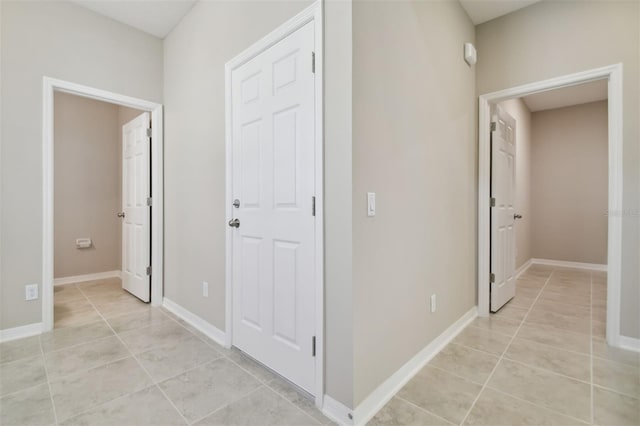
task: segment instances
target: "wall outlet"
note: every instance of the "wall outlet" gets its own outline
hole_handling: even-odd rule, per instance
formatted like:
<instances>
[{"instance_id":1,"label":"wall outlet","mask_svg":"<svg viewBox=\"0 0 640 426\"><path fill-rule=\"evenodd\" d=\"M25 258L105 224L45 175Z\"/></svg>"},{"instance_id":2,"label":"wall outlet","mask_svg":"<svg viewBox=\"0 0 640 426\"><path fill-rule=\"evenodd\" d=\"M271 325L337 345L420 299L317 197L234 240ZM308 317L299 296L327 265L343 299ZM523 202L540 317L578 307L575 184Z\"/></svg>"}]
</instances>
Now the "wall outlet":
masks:
<instances>
[{"instance_id":1,"label":"wall outlet","mask_svg":"<svg viewBox=\"0 0 640 426\"><path fill-rule=\"evenodd\" d=\"M209 286L208 282L203 282L202 285L202 293L203 297L208 298L209 294Z\"/></svg>"},{"instance_id":2,"label":"wall outlet","mask_svg":"<svg viewBox=\"0 0 640 426\"><path fill-rule=\"evenodd\" d=\"M431 313L437 312L436 311L436 296L434 293L430 298L430 309Z\"/></svg>"},{"instance_id":3,"label":"wall outlet","mask_svg":"<svg viewBox=\"0 0 640 426\"><path fill-rule=\"evenodd\" d=\"M31 284L25 286L25 300L29 301L30 300L34 300L38 299L38 284Z\"/></svg>"}]
</instances>

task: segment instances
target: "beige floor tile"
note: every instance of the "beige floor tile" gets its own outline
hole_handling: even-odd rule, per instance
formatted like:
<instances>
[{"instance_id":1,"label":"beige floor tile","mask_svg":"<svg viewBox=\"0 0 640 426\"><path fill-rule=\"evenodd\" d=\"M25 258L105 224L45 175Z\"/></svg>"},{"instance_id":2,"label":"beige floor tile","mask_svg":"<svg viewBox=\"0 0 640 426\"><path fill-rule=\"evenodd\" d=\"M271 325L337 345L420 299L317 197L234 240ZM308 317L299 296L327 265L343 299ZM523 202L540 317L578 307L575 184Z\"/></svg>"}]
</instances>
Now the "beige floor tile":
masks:
<instances>
[{"instance_id":1,"label":"beige floor tile","mask_svg":"<svg viewBox=\"0 0 640 426\"><path fill-rule=\"evenodd\" d=\"M517 337L533 341L539 343L567 350L586 354L590 354L590 336L583 334L575 333L539 324L525 322L519 331Z\"/></svg>"},{"instance_id":2,"label":"beige floor tile","mask_svg":"<svg viewBox=\"0 0 640 426\"><path fill-rule=\"evenodd\" d=\"M513 396L582 420L589 421L590 417L590 385L549 372L508 360L502 359L489 381L488 386Z\"/></svg>"},{"instance_id":3,"label":"beige floor tile","mask_svg":"<svg viewBox=\"0 0 640 426\"><path fill-rule=\"evenodd\" d=\"M528 297L520 295L516 293L516 296L512 298L508 303L512 306L517 307L525 309L529 309L533 304L535 300L535 297Z\"/></svg>"},{"instance_id":4,"label":"beige floor tile","mask_svg":"<svg viewBox=\"0 0 640 426\"><path fill-rule=\"evenodd\" d=\"M248 425L274 426L285 425L321 425L316 420L310 417L287 401L270 389L263 386L248 395L233 403L219 410L195 424L198 425L220 425L220 426L237 424Z\"/></svg>"},{"instance_id":5,"label":"beige floor tile","mask_svg":"<svg viewBox=\"0 0 640 426\"><path fill-rule=\"evenodd\" d=\"M598 320L593 320L592 323L592 336L594 337L598 337L604 339L606 335L606 322L596 321Z\"/></svg>"},{"instance_id":6,"label":"beige floor tile","mask_svg":"<svg viewBox=\"0 0 640 426\"><path fill-rule=\"evenodd\" d=\"M450 343L438 354L429 362L429 365L440 368L480 384L484 383L499 360L497 356L493 355L464 346L458 345L454 343Z\"/></svg>"},{"instance_id":7,"label":"beige floor tile","mask_svg":"<svg viewBox=\"0 0 640 426\"><path fill-rule=\"evenodd\" d=\"M609 346L604 339L594 338L593 341L593 355L596 357L616 362L633 366L640 368L640 353Z\"/></svg>"},{"instance_id":8,"label":"beige floor tile","mask_svg":"<svg viewBox=\"0 0 640 426\"><path fill-rule=\"evenodd\" d=\"M139 353L136 357L151 376L155 382L158 382L185 372L190 369L222 357L222 355L206 344L194 336L189 336L183 339L178 339L171 342L148 351Z\"/></svg>"},{"instance_id":9,"label":"beige floor tile","mask_svg":"<svg viewBox=\"0 0 640 426\"><path fill-rule=\"evenodd\" d=\"M108 303L103 305L95 306L102 316L108 319L125 314L137 313L141 313L151 309L150 305L141 301L136 298L131 297L114 303Z\"/></svg>"},{"instance_id":10,"label":"beige floor tile","mask_svg":"<svg viewBox=\"0 0 640 426\"><path fill-rule=\"evenodd\" d=\"M539 300L545 300L569 304L574 304L589 307L591 304L591 297L582 295L568 294L564 292L560 292L549 289L545 289L539 296Z\"/></svg>"},{"instance_id":11,"label":"beige floor tile","mask_svg":"<svg viewBox=\"0 0 640 426\"><path fill-rule=\"evenodd\" d=\"M593 306L592 309L592 320L594 320L602 322L602 323L606 323L606 307L597 307Z\"/></svg>"},{"instance_id":12,"label":"beige floor tile","mask_svg":"<svg viewBox=\"0 0 640 426\"><path fill-rule=\"evenodd\" d=\"M540 324L550 326L559 329L576 333L590 335L590 323L589 319L583 319L560 314L555 312L543 311L534 311L532 310L526 319L526 323L533 324Z\"/></svg>"},{"instance_id":13,"label":"beige floor tile","mask_svg":"<svg viewBox=\"0 0 640 426\"><path fill-rule=\"evenodd\" d=\"M599 385L640 399L640 369L636 366L619 363L598 358L593 358L593 378L594 384Z\"/></svg>"},{"instance_id":14,"label":"beige floor tile","mask_svg":"<svg viewBox=\"0 0 640 426\"><path fill-rule=\"evenodd\" d=\"M72 326L53 330L41 335L42 347L45 353L84 343L101 338L113 335L113 333L109 326L102 320L96 322L77 326Z\"/></svg>"},{"instance_id":15,"label":"beige floor tile","mask_svg":"<svg viewBox=\"0 0 640 426\"><path fill-rule=\"evenodd\" d=\"M567 304L549 301L547 300L539 300L535 305L531 311L540 311L553 312L558 313L564 315L573 316L582 319L590 319L591 313L591 308L584 306Z\"/></svg>"},{"instance_id":16,"label":"beige floor tile","mask_svg":"<svg viewBox=\"0 0 640 426\"><path fill-rule=\"evenodd\" d=\"M84 300L85 297L75 284L69 284L65 285L54 286L54 303L64 302L74 300Z\"/></svg>"},{"instance_id":17,"label":"beige floor tile","mask_svg":"<svg viewBox=\"0 0 640 426\"><path fill-rule=\"evenodd\" d=\"M275 378L268 383L267 385L277 393L320 423L324 424L329 420L317 408L313 399L308 395L303 395L301 391L295 388L292 384L281 378Z\"/></svg>"},{"instance_id":18,"label":"beige floor tile","mask_svg":"<svg viewBox=\"0 0 640 426\"><path fill-rule=\"evenodd\" d=\"M541 290L541 288L532 288L524 286L516 285L516 296L521 296L529 298L534 299L540 294Z\"/></svg>"},{"instance_id":19,"label":"beige floor tile","mask_svg":"<svg viewBox=\"0 0 640 426\"><path fill-rule=\"evenodd\" d=\"M520 324L518 321L505 320L497 318L493 316L487 317L478 317L470 324L475 327L486 329L509 336L513 336L517 331Z\"/></svg>"},{"instance_id":20,"label":"beige floor tile","mask_svg":"<svg viewBox=\"0 0 640 426\"><path fill-rule=\"evenodd\" d=\"M486 329L469 326L462 331L453 341L453 343L464 345L473 348L497 355L501 355L507 346L511 339L511 337Z\"/></svg>"},{"instance_id":21,"label":"beige floor tile","mask_svg":"<svg viewBox=\"0 0 640 426\"><path fill-rule=\"evenodd\" d=\"M185 418L191 423L235 401L261 386L260 382L252 376L235 365L225 358L221 358L158 384L161 388Z\"/></svg>"},{"instance_id":22,"label":"beige floor tile","mask_svg":"<svg viewBox=\"0 0 640 426\"><path fill-rule=\"evenodd\" d=\"M0 423L4 426L47 425L56 424L48 386L47 384L43 384L0 398Z\"/></svg>"},{"instance_id":23,"label":"beige floor tile","mask_svg":"<svg viewBox=\"0 0 640 426\"><path fill-rule=\"evenodd\" d=\"M232 361L264 383L268 383L277 377L275 374L237 349L233 348L226 356Z\"/></svg>"},{"instance_id":24,"label":"beige floor tile","mask_svg":"<svg viewBox=\"0 0 640 426\"><path fill-rule=\"evenodd\" d=\"M43 358L40 354L31 358L26 358L9 363L0 364L0 397L12 393L26 389L46 382L47 378L44 366Z\"/></svg>"},{"instance_id":25,"label":"beige floor tile","mask_svg":"<svg viewBox=\"0 0 640 426\"><path fill-rule=\"evenodd\" d=\"M25 358L32 357L40 351L40 336L34 336L27 338L0 343L0 363L11 362Z\"/></svg>"},{"instance_id":26,"label":"beige floor tile","mask_svg":"<svg viewBox=\"0 0 640 426\"><path fill-rule=\"evenodd\" d=\"M76 300L54 305L54 327L59 328L71 326L75 326L100 321L101 317L94 307L85 300L84 301Z\"/></svg>"},{"instance_id":27,"label":"beige floor tile","mask_svg":"<svg viewBox=\"0 0 640 426\"><path fill-rule=\"evenodd\" d=\"M398 426L402 425L413 426L448 426L453 424L427 412L401 399L394 397L375 415L371 421L367 423L370 426Z\"/></svg>"},{"instance_id":28,"label":"beige floor tile","mask_svg":"<svg viewBox=\"0 0 640 426\"><path fill-rule=\"evenodd\" d=\"M143 312L138 312L112 317L107 320L110 325L113 329L118 334L160 323L167 321L171 321L172 320L159 309L155 308L152 308Z\"/></svg>"},{"instance_id":29,"label":"beige floor tile","mask_svg":"<svg viewBox=\"0 0 640 426\"><path fill-rule=\"evenodd\" d=\"M45 358L45 362L48 374L51 380L114 362L115 361L130 356L129 352L116 336L111 336L102 339L96 340L69 348L46 353Z\"/></svg>"},{"instance_id":30,"label":"beige floor tile","mask_svg":"<svg viewBox=\"0 0 640 426\"><path fill-rule=\"evenodd\" d=\"M187 424L167 399L162 394L156 386L152 386L134 393L106 403L65 421L60 425L69 426L73 425L82 426L120 426L127 425L134 426L157 425L170 426Z\"/></svg>"},{"instance_id":31,"label":"beige floor tile","mask_svg":"<svg viewBox=\"0 0 640 426\"><path fill-rule=\"evenodd\" d=\"M526 279L522 277L516 280L516 289L525 289L538 292L543 288L546 282L546 279L536 279L538 280Z\"/></svg>"},{"instance_id":32,"label":"beige floor tile","mask_svg":"<svg viewBox=\"0 0 640 426\"><path fill-rule=\"evenodd\" d=\"M127 394L146 388L152 384L150 378L133 358L127 358L122 360L55 380L50 381L51 389L58 420L62 421L109 401Z\"/></svg>"},{"instance_id":33,"label":"beige floor tile","mask_svg":"<svg viewBox=\"0 0 640 426\"><path fill-rule=\"evenodd\" d=\"M102 279L82 282L75 284L84 294L88 296L93 294L122 288L122 284L120 278L110 278L106 279Z\"/></svg>"},{"instance_id":34,"label":"beige floor tile","mask_svg":"<svg viewBox=\"0 0 640 426\"><path fill-rule=\"evenodd\" d=\"M591 361L590 356L567 351L550 346L542 345L534 341L525 340L516 336L503 357L524 363L536 367L542 368L580 380L590 382L591 377L590 366Z\"/></svg>"},{"instance_id":35,"label":"beige floor tile","mask_svg":"<svg viewBox=\"0 0 640 426\"><path fill-rule=\"evenodd\" d=\"M192 337L192 334L179 325L173 322L162 322L157 324L123 333L119 335L131 351L135 353L145 352L154 348L170 344Z\"/></svg>"},{"instance_id":36,"label":"beige floor tile","mask_svg":"<svg viewBox=\"0 0 640 426\"><path fill-rule=\"evenodd\" d=\"M640 424L640 400L604 389L594 387L594 420L596 425L605 426L636 426Z\"/></svg>"},{"instance_id":37,"label":"beige floor tile","mask_svg":"<svg viewBox=\"0 0 640 426\"><path fill-rule=\"evenodd\" d=\"M464 425L487 426L538 426L542 425L549 426L559 426L582 425L587 424L577 420L515 398L513 398L508 395L489 388L485 388L465 421Z\"/></svg>"},{"instance_id":38,"label":"beige floor tile","mask_svg":"<svg viewBox=\"0 0 640 426\"><path fill-rule=\"evenodd\" d=\"M459 424L463 419L482 388L481 386L438 369L426 366L397 393L399 397L427 410L454 423Z\"/></svg>"},{"instance_id":39,"label":"beige floor tile","mask_svg":"<svg viewBox=\"0 0 640 426\"><path fill-rule=\"evenodd\" d=\"M510 320L519 322L523 320L529 310L520 307L514 306L508 303L497 312L490 315L500 319Z\"/></svg>"}]
</instances>

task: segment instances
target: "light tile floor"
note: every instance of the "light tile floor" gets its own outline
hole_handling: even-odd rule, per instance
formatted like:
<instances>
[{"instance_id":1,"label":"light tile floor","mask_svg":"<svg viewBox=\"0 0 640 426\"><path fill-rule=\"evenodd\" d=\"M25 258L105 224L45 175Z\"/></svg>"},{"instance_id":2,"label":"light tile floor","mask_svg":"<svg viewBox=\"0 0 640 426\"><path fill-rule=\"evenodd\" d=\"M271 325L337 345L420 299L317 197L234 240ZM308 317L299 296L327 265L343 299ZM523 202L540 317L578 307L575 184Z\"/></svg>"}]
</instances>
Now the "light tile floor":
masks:
<instances>
[{"instance_id":1,"label":"light tile floor","mask_svg":"<svg viewBox=\"0 0 640 426\"><path fill-rule=\"evenodd\" d=\"M54 330L42 335L0 344L0 424L4 426L15 425L182 425L186 424L213 425L239 424L248 425L318 425L330 422L315 407L313 402L288 383L238 351L225 349L165 310L150 307L122 290L119 279L109 279L55 287Z\"/></svg>"},{"instance_id":2,"label":"light tile floor","mask_svg":"<svg viewBox=\"0 0 640 426\"><path fill-rule=\"evenodd\" d=\"M595 424L605 426L640 425L640 354L609 347L604 340L606 313L606 273L535 265L529 268L517 282L516 296L496 314L475 320L409 382L397 394L371 421L369 425L490 425L494 426Z\"/></svg>"}]
</instances>

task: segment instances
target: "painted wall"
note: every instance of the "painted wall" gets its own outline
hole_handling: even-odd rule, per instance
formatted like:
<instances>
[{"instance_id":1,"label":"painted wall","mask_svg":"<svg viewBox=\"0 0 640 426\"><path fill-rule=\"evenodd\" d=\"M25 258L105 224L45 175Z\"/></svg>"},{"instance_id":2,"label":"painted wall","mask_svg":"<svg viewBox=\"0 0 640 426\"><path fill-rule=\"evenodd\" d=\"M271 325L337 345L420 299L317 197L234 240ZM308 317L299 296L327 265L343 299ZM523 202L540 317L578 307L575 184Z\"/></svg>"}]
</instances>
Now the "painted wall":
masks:
<instances>
[{"instance_id":1,"label":"painted wall","mask_svg":"<svg viewBox=\"0 0 640 426\"><path fill-rule=\"evenodd\" d=\"M608 127L607 100L580 105L532 113L532 184L531 201L533 222L532 227L532 257L537 258L601 264L607 264L607 230L608 222L606 213L608 202Z\"/></svg>"},{"instance_id":2,"label":"painted wall","mask_svg":"<svg viewBox=\"0 0 640 426\"><path fill-rule=\"evenodd\" d=\"M474 26L458 2L358 2L353 3L353 231L355 405L359 404L379 385L476 304L476 128L475 73L462 59L463 42L474 42ZM366 217L366 192L376 192L377 212L375 217ZM437 312L429 313L429 297L437 294Z\"/></svg>"},{"instance_id":3,"label":"painted wall","mask_svg":"<svg viewBox=\"0 0 640 426\"><path fill-rule=\"evenodd\" d=\"M40 300L24 302L24 288L26 284L42 282L42 76L49 76L156 102L162 102L162 44L161 40L67 2L43 2L1 1L0 51L1 145L1 182L2 204L0 208L2 251L0 270L0 330L40 322L42 309Z\"/></svg>"},{"instance_id":4,"label":"painted wall","mask_svg":"<svg viewBox=\"0 0 640 426\"><path fill-rule=\"evenodd\" d=\"M582 2L578 5L574 2L541 2L478 26L476 35L478 52L477 77L477 93L482 94L540 80L622 62L624 68L623 87L624 92L623 135L623 183L624 203L622 212L611 212L622 217L622 283L621 306L621 333L625 336L640 338L640 319L638 315L638 306L640 299L640 270L637 265L640 254L640 156L640 78L640 30L640 3L633 1L609 1L605 2Z\"/></svg>"},{"instance_id":5,"label":"painted wall","mask_svg":"<svg viewBox=\"0 0 640 426\"><path fill-rule=\"evenodd\" d=\"M516 179L516 200L515 205L517 213L524 217L516 221L516 269L532 258L531 251L532 243L531 239L533 218L531 208L531 164L532 160L531 147L531 113L525 103L520 99L513 99L500 103L501 107L516 120L516 162L515 167Z\"/></svg>"}]
</instances>

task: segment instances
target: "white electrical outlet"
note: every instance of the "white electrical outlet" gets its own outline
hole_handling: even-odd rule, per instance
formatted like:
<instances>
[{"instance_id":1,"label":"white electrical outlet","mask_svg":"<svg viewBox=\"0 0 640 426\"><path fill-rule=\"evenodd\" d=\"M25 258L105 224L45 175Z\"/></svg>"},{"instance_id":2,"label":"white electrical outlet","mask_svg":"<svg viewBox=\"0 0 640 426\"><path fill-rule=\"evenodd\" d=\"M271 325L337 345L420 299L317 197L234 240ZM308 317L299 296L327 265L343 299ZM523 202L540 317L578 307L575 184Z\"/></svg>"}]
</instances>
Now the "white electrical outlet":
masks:
<instances>
[{"instance_id":1,"label":"white electrical outlet","mask_svg":"<svg viewBox=\"0 0 640 426\"><path fill-rule=\"evenodd\" d=\"M436 296L434 293L430 298L430 309L431 313L434 313L436 310Z\"/></svg>"},{"instance_id":2,"label":"white electrical outlet","mask_svg":"<svg viewBox=\"0 0 640 426\"><path fill-rule=\"evenodd\" d=\"M202 291L203 297L208 298L209 294L209 286L208 282L203 282L202 285Z\"/></svg>"},{"instance_id":3,"label":"white electrical outlet","mask_svg":"<svg viewBox=\"0 0 640 426\"><path fill-rule=\"evenodd\" d=\"M29 301L30 300L34 300L38 299L38 285L36 284L25 285L25 300Z\"/></svg>"}]
</instances>

